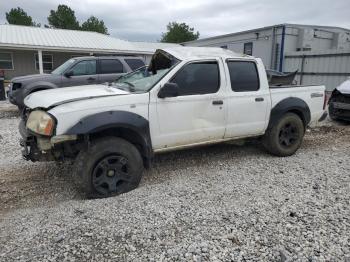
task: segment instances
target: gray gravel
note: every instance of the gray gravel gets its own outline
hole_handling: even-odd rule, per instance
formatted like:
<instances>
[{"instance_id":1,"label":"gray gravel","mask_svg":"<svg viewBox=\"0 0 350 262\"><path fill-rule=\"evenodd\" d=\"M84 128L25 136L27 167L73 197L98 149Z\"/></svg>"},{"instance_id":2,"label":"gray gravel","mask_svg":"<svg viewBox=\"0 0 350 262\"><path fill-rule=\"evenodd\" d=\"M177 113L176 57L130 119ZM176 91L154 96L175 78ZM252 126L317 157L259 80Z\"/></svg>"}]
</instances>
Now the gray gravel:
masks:
<instances>
[{"instance_id":1,"label":"gray gravel","mask_svg":"<svg viewBox=\"0 0 350 262\"><path fill-rule=\"evenodd\" d=\"M0 101L0 118L4 118L19 117L19 112L16 106L12 105L9 101L5 100L6 101Z\"/></svg>"},{"instance_id":2,"label":"gray gravel","mask_svg":"<svg viewBox=\"0 0 350 262\"><path fill-rule=\"evenodd\" d=\"M0 119L0 216L0 261L62 261L109 261L176 261L180 260L195 261L295 261L345 261L350 259L350 130L349 126L317 128L308 132L302 148L296 155L286 158L279 158L268 155L254 142L244 146L225 144L159 155L152 170L146 171L140 187L129 193L109 199L83 200L72 185L70 175L71 166L51 163L36 163L26 162L20 158L17 132L18 118Z\"/></svg>"}]
</instances>

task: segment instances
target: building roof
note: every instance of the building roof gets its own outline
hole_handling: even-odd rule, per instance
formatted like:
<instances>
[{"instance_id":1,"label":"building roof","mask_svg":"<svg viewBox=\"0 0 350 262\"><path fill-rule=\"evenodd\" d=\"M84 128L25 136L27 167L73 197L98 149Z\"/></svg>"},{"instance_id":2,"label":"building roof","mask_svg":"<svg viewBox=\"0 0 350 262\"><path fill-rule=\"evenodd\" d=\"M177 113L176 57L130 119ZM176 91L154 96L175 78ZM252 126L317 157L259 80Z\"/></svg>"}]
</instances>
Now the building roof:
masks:
<instances>
[{"instance_id":1,"label":"building roof","mask_svg":"<svg viewBox=\"0 0 350 262\"><path fill-rule=\"evenodd\" d=\"M63 51L90 52L128 53L139 54L153 54L156 49L171 45L170 44L156 43L132 42L123 40L107 35L94 32L71 30L46 28L26 26L10 25L5 25L0 25L0 47L13 48L38 49Z\"/></svg>"},{"instance_id":2,"label":"building roof","mask_svg":"<svg viewBox=\"0 0 350 262\"><path fill-rule=\"evenodd\" d=\"M327 26L313 25L297 24L283 23L285 24L280 24L263 27L248 30L232 33L221 35L206 38L185 42L182 44L188 44L195 43L203 41L218 39L228 37L234 36L242 34L254 32L264 30L271 29L274 27L280 27L284 26L289 27L310 27L314 28L323 29L333 30L350 32L350 29L343 28L341 27Z\"/></svg>"},{"instance_id":3,"label":"building roof","mask_svg":"<svg viewBox=\"0 0 350 262\"><path fill-rule=\"evenodd\" d=\"M182 47L177 47L163 48L164 51L181 60L191 59L195 59L197 57L249 57L249 56L241 54L236 53L232 51L226 49L214 47L192 47L184 46L186 47L180 46Z\"/></svg>"}]
</instances>

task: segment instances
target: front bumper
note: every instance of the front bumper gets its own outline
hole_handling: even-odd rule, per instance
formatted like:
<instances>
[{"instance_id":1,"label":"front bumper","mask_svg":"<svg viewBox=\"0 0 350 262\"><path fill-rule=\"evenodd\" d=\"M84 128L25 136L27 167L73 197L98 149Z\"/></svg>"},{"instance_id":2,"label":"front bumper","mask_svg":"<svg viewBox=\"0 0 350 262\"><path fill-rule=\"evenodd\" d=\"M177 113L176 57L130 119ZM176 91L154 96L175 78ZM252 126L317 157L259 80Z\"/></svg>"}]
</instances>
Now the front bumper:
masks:
<instances>
[{"instance_id":1,"label":"front bumper","mask_svg":"<svg viewBox=\"0 0 350 262\"><path fill-rule=\"evenodd\" d=\"M10 102L11 103L15 105L17 105L17 102L14 97L13 92L9 91L8 94L8 98Z\"/></svg>"},{"instance_id":2,"label":"front bumper","mask_svg":"<svg viewBox=\"0 0 350 262\"><path fill-rule=\"evenodd\" d=\"M331 101L330 106L332 109L331 116L336 119L348 121L350 121L350 103L338 102L332 102Z\"/></svg>"},{"instance_id":3,"label":"front bumper","mask_svg":"<svg viewBox=\"0 0 350 262\"><path fill-rule=\"evenodd\" d=\"M62 135L50 137L43 137L39 135L34 135L27 130L25 122L22 118L19 125L19 132L21 136L20 143L22 150L22 155L25 160L29 160L34 162L39 161L59 161L63 160L67 158L74 158L77 153L76 149L78 149L81 144L77 141L78 137L77 135Z\"/></svg>"},{"instance_id":4,"label":"front bumper","mask_svg":"<svg viewBox=\"0 0 350 262\"><path fill-rule=\"evenodd\" d=\"M22 97L22 90L18 89L20 90L14 90L16 91L9 90L8 94L8 98L10 102L11 103L18 106L24 106L23 100Z\"/></svg>"},{"instance_id":5,"label":"front bumper","mask_svg":"<svg viewBox=\"0 0 350 262\"><path fill-rule=\"evenodd\" d=\"M12 86L10 86L7 94L8 96L9 102L15 105L20 107L24 107L24 99L26 95L25 89L22 87L18 88L14 90Z\"/></svg>"},{"instance_id":6,"label":"front bumper","mask_svg":"<svg viewBox=\"0 0 350 262\"><path fill-rule=\"evenodd\" d=\"M350 105L349 103L337 102L332 102L334 108L336 109L345 110L349 110L350 112Z\"/></svg>"}]
</instances>

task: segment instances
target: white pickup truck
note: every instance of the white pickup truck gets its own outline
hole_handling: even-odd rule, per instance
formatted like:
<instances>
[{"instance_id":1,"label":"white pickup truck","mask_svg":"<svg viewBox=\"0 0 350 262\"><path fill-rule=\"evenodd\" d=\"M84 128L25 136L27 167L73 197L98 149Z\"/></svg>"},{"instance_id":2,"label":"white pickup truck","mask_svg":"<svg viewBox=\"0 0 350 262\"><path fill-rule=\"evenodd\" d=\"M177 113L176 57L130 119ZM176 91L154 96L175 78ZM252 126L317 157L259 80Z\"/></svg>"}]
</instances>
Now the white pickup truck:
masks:
<instances>
[{"instance_id":1,"label":"white pickup truck","mask_svg":"<svg viewBox=\"0 0 350 262\"><path fill-rule=\"evenodd\" d=\"M75 177L79 184L90 197L105 197L130 191L139 185L144 167L149 168L155 153L250 137L259 137L268 152L278 156L288 156L294 154L302 142L306 127L319 121L325 115L325 86L289 86L269 87L264 66L261 59L238 54L219 48L176 47L157 51L152 58L150 65L139 69L122 77L114 83L82 87L71 87L37 92L25 97L25 108L20 126L24 159L35 161L60 161L68 159L75 159Z\"/></svg>"}]
</instances>

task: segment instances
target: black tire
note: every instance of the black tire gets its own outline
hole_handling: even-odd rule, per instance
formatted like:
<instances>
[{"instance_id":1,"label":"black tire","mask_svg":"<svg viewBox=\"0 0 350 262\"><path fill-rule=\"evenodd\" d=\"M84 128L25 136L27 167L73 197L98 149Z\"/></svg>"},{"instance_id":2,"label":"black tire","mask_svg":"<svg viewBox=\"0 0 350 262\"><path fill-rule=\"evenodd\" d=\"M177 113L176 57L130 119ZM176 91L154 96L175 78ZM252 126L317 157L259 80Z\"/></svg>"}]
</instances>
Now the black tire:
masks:
<instances>
[{"instance_id":1,"label":"black tire","mask_svg":"<svg viewBox=\"0 0 350 262\"><path fill-rule=\"evenodd\" d=\"M266 132L263 138L263 144L266 150L270 153L277 156L283 157L292 155L298 150L302 143L305 132L305 128L303 122L299 116L293 113L287 113L281 117L274 126L270 127Z\"/></svg>"},{"instance_id":2,"label":"black tire","mask_svg":"<svg viewBox=\"0 0 350 262\"><path fill-rule=\"evenodd\" d=\"M134 145L123 139L114 137L107 137L93 141L88 149L81 150L75 161L74 174L74 178L76 183L83 192L89 198L100 198L113 196L128 192L138 187L142 177L143 167L143 161L139 151Z\"/></svg>"}]
</instances>

